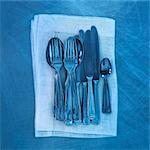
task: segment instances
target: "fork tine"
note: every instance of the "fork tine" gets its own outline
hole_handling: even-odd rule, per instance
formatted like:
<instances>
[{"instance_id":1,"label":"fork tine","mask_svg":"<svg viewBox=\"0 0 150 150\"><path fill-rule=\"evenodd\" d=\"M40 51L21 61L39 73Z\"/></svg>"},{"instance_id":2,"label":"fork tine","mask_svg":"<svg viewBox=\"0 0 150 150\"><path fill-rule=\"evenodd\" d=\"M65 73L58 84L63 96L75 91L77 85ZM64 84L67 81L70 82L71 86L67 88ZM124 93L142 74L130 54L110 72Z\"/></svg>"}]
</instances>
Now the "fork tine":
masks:
<instances>
[{"instance_id":1,"label":"fork tine","mask_svg":"<svg viewBox=\"0 0 150 150\"><path fill-rule=\"evenodd\" d=\"M66 58L68 58L68 53L69 49L68 51L69 47L69 43L67 39L66 44L67 42L66 47Z\"/></svg>"},{"instance_id":2,"label":"fork tine","mask_svg":"<svg viewBox=\"0 0 150 150\"><path fill-rule=\"evenodd\" d=\"M71 59L73 56L72 51L73 53L74 45L74 41L71 37L70 48L70 53L69 58Z\"/></svg>"},{"instance_id":3,"label":"fork tine","mask_svg":"<svg viewBox=\"0 0 150 150\"><path fill-rule=\"evenodd\" d=\"M52 61L54 57L54 53L53 50L54 52L53 48L54 50L53 42L53 37L50 41L50 46L49 51L52 59Z\"/></svg>"},{"instance_id":4,"label":"fork tine","mask_svg":"<svg viewBox=\"0 0 150 150\"><path fill-rule=\"evenodd\" d=\"M55 48L54 41L55 39L53 37L52 41L51 48L53 59L55 56Z\"/></svg>"},{"instance_id":5,"label":"fork tine","mask_svg":"<svg viewBox=\"0 0 150 150\"><path fill-rule=\"evenodd\" d=\"M70 36L67 40L67 44L68 42L67 47L68 45L67 50L67 58L69 59L70 58L70 54L71 42L70 43L71 39Z\"/></svg>"},{"instance_id":6,"label":"fork tine","mask_svg":"<svg viewBox=\"0 0 150 150\"><path fill-rule=\"evenodd\" d=\"M71 60L73 58L73 54L74 46L74 40L73 38L71 42L71 47L70 56Z\"/></svg>"},{"instance_id":7,"label":"fork tine","mask_svg":"<svg viewBox=\"0 0 150 150\"><path fill-rule=\"evenodd\" d=\"M60 57L60 40L58 38L57 43L57 57Z\"/></svg>"},{"instance_id":8,"label":"fork tine","mask_svg":"<svg viewBox=\"0 0 150 150\"><path fill-rule=\"evenodd\" d=\"M72 58L74 58L75 54L75 50L74 52L75 48L75 41L76 41L74 37L73 41L73 45L72 54Z\"/></svg>"},{"instance_id":9,"label":"fork tine","mask_svg":"<svg viewBox=\"0 0 150 150\"><path fill-rule=\"evenodd\" d=\"M75 55L76 44L76 40L74 38L73 43L73 51L72 49L73 54L72 58L74 59L76 54Z\"/></svg>"},{"instance_id":10,"label":"fork tine","mask_svg":"<svg viewBox=\"0 0 150 150\"><path fill-rule=\"evenodd\" d=\"M78 39L76 39L75 48L75 57L77 60L78 56L78 50L79 48Z\"/></svg>"},{"instance_id":11,"label":"fork tine","mask_svg":"<svg viewBox=\"0 0 150 150\"><path fill-rule=\"evenodd\" d=\"M59 44L58 46L59 42L58 44L59 40L57 37L55 40L55 44L54 42L55 46L54 44L55 48L55 57L59 57Z\"/></svg>"},{"instance_id":12,"label":"fork tine","mask_svg":"<svg viewBox=\"0 0 150 150\"><path fill-rule=\"evenodd\" d=\"M54 39L54 52L56 58L57 56L57 41L58 40Z\"/></svg>"},{"instance_id":13,"label":"fork tine","mask_svg":"<svg viewBox=\"0 0 150 150\"><path fill-rule=\"evenodd\" d=\"M50 42L48 47L49 55L51 61L52 63L53 57L52 50L52 46Z\"/></svg>"},{"instance_id":14,"label":"fork tine","mask_svg":"<svg viewBox=\"0 0 150 150\"><path fill-rule=\"evenodd\" d=\"M68 47L68 58L70 58L70 53L71 43L69 39L68 44L69 42Z\"/></svg>"},{"instance_id":15,"label":"fork tine","mask_svg":"<svg viewBox=\"0 0 150 150\"><path fill-rule=\"evenodd\" d=\"M68 45L67 41L65 41L64 48L64 59L66 59L67 55L67 45Z\"/></svg>"},{"instance_id":16,"label":"fork tine","mask_svg":"<svg viewBox=\"0 0 150 150\"><path fill-rule=\"evenodd\" d=\"M63 59L64 50L64 46L62 42L61 43L61 56Z\"/></svg>"},{"instance_id":17,"label":"fork tine","mask_svg":"<svg viewBox=\"0 0 150 150\"><path fill-rule=\"evenodd\" d=\"M60 39L58 43L59 56L60 57L62 58L62 45Z\"/></svg>"},{"instance_id":18,"label":"fork tine","mask_svg":"<svg viewBox=\"0 0 150 150\"><path fill-rule=\"evenodd\" d=\"M71 49L72 47L71 52L71 56L69 57L74 58L74 54L75 44L75 39L76 38L72 37L72 44Z\"/></svg>"}]
</instances>

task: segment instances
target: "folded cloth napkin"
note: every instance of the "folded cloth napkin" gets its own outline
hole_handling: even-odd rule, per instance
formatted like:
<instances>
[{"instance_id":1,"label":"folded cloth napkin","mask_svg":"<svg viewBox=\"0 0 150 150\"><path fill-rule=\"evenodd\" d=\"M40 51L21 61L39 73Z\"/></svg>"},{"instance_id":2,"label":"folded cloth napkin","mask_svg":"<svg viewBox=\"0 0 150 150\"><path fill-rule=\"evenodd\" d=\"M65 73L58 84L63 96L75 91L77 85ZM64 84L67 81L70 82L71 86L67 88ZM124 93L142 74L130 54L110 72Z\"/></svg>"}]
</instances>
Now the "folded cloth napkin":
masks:
<instances>
[{"instance_id":1,"label":"folded cloth napkin","mask_svg":"<svg viewBox=\"0 0 150 150\"><path fill-rule=\"evenodd\" d=\"M117 136L117 121L118 101L117 84L117 80L115 62L115 53L114 49L115 43L114 44L115 33L115 22L113 19L101 17L89 17L77 16L55 15L49 15L44 14L40 15L35 15L33 20L31 22L31 39L32 51L33 73L34 78L35 98L35 137L60 136L67 137L90 138L102 137ZM78 34L79 30L82 29L85 31L91 28L92 24L96 26L99 35L100 49L100 60L104 57L108 57L112 64L113 69L112 70L112 74L108 77L110 87L110 91L112 110L112 114L104 114L100 112L100 125L89 125L67 126L62 122L55 120L52 110L54 94L54 70L47 64L46 59L46 47L49 39L55 36L57 36L64 42L69 35L74 35ZM100 77L99 86L99 91L100 109L101 109L103 81Z\"/></svg>"}]
</instances>

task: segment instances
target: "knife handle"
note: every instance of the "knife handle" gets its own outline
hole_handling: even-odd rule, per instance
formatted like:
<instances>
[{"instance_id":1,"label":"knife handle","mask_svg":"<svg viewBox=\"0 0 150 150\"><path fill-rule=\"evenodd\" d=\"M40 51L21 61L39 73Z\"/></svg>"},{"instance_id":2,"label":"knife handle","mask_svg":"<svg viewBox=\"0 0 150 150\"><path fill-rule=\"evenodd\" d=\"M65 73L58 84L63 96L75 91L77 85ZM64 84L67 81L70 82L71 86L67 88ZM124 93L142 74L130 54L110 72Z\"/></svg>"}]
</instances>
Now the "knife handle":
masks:
<instances>
[{"instance_id":1,"label":"knife handle","mask_svg":"<svg viewBox=\"0 0 150 150\"><path fill-rule=\"evenodd\" d=\"M90 123L87 115L87 82L83 82L83 89L82 93L83 91L82 96L82 118L83 124L88 125Z\"/></svg>"},{"instance_id":2,"label":"knife handle","mask_svg":"<svg viewBox=\"0 0 150 150\"><path fill-rule=\"evenodd\" d=\"M103 113L111 113L111 109L110 98L109 88L108 84L107 77L104 77L104 81L103 92L103 97L102 110Z\"/></svg>"},{"instance_id":3,"label":"knife handle","mask_svg":"<svg viewBox=\"0 0 150 150\"><path fill-rule=\"evenodd\" d=\"M99 80L93 80L94 86L94 92L95 106L95 116L94 121L93 119L91 123L94 124L99 124L100 118L100 105L99 101L100 102L98 93L98 89L99 91L98 86Z\"/></svg>"},{"instance_id":4,"label":"knife handle","mask_svg":"<svg viewBox=\"0 0 150 150\"><path fill-rule=\"evenodd\" d=\"M71 74L68 74L67 77L65 85L65 124L67 125L71 125L73 123L72 114L72 103L73 99L72 94L72 80L71 82L72 78L71 80Z\"/></svg>"},{"instance_id":5,"label":"knife handle","mask_svg":"<svg viewBox=\"0 0 150 150\"><path fill-rule=\"evenodd\" d=\"M93 120L95 117L95 105L94 100L93 87L93 83L92 82L93 76L88 77L87 75L88 84L88 88L87 103L87 113L89 120Z\"/></svg>"}]
</instances>

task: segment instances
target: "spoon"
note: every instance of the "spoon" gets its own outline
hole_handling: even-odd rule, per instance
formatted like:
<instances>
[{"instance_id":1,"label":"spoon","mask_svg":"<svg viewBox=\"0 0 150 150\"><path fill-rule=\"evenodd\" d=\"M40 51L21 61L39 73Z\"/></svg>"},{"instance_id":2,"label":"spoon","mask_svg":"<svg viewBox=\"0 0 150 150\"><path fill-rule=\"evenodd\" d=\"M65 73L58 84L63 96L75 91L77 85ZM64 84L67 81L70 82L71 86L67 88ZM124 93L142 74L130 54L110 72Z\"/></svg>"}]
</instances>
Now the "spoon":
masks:
<instances>
[{"instance_id":1,"label":"spoon","mask_svg":"<svg viewBox=\"0 0 150 150\"><path fill-rule=\"evenodd\" d=\"M55 116L57 120L64 120L64 97L63 90L61 82L60 71L62 67L63 63L63 44L61 40L59 38L55 37L53 38L51 38L48 43L46 51L46 58L47 62L51 67L55 69L55 85L54 102L54 118Z\"/></svg>"},{"instance_id":2,"label":"spoon","mask_svg":"<svg viewBox=\"0 0 150 150\"><path fill-rule=\"evenodd\" d=\"M109 59L107 58L105 58L101 61L100 66L100 71L101 75L104 80L103 91L103 95L102 108L102 112L105 113L111 113L111 109L110 98L109 87L107 79L108 75L110 75L112 71L112 67Z\"/></svg>"}]
</instances>

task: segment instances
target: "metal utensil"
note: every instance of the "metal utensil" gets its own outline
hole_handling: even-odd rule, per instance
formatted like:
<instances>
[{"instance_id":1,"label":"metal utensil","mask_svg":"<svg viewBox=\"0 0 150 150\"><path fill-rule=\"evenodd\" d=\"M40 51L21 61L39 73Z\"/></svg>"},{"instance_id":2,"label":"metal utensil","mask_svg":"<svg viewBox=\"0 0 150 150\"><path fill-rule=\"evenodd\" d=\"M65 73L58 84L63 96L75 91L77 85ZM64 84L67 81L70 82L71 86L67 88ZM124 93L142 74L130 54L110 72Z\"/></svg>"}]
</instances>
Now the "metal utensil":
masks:
<instances>
[{"instance_id":1,"label":"metal utensil","mask_svg":"<svg viewBox=\"0 0 150 150\"><path fill-rule=\"evenodd\" d=\"M105 58L101 61L100 66L100 71L101 75L104 80L103 91L103 95L102 108L102 112L105 113L111 113L111 107L110 98L109 87L107 79L108 75L110 75L112 71L112 67L109 59L107 58Z\"/></svg>"},{"instance_id":2,"label":"metal utensil","mask_svg":"<svg viewBox=\"0 0 150 150\"><path fill-rule=\"evenodd\" d=\"M51 38L48 43L46 51L46 59L48 63L51 67L55 69L55 85L54 102L54 116L55 116L57 120L64 120L64 97L61 81L60 74L60 70L63 64L63 44L59 38L55 37L53 38Z\"/></svg>"},{"instance_id":3,"label":"metal utensil","mask_svg":"<svg viewBox=\"0 0 150 150\"><path fill-rule=\"evenodd\" d=\"M65 43L64 52L64 65L67 71L67 77L65 87L66 87L65 92L65 123L66 125L70 125L72 124L74 120L79 120L78 111L79 113L79 108L77 107L74 108L74 98L72 97L76 96L76 92L74 90L76 89L75 85L74 74L76 66L77 68L78 62L78 56L77 45L76 41L73 37L69 37Z\"/></svg>"},{"instance_id":4,"label":"metal utensil","mask_svg":"<svg viewBox=\"0 0 150 150\"><path fill-rule=\"evenodd\" d=\"M100 63L100 59L99 44L99 39L97 30L95 26L92 26L91 29L91 50L93 53L92 52L93 62L93 71L94 69L93 84L94 95L95 105L95 118L92 120L91 121L92 124L98 124L100 119L100 111L99 107L100 105L99 103L100 99L99 101L98 88L100 69L99 71L100 64L99 61Z\"/></svg>"},{"instance_id":5,"label":"metal utensil","mask_svg":"<svg viewBox=\"0 0 150 150\"><path fill-rule=\"evenodd\" d=\"M85 73L84 63L86 63L84 57L82 58L82 62L78 66L76 70L76 74L77 86L78 98L80 99L81 107L82 120L83 124L89 124L89 121L87 115L87 81ZM79 35L75 37L78 38L79 38L82 44L83 45L84 40L85 34L83 30L80 30L79 33ZM83 57L85 52L84 46L83 47Z\"/></svg>"},{"instance_id":6,"label":"metal utensil","mask_svg":"<svg viewBox=\"0 0 150 150\"><path fill-rule=\"evenodd\" d=\"M79 120L74 120L75 123L78 124L82 122L82 107L81 109L82 105L82 97L81 99L82 95L82 86L81 73L85 71L80 69L84 69L85 68L81 66L83 66L83 61L84 55L83 46L80 40L79 36L75 36L74 38L75 38L77 46L78 58L78 66L76 68L75 72L75 76L76 86L73 87L77 87L76 88L75 92L77 92L76 95L77 93L77 97L76 97L78 102L74 106L79 108L77 114L78 112ZM75 98L74 101L76 101Z\"/></svg>"},{"instance_id":7,"label":"metal utensil","mask_svg":"<svg viewBox=\"0 0 150 150\"><path fill-rule=\"evenodd\" d=\"M87 90L88 88L87 93L88 91L87 96L87 115L89 119L89 120L93 120L95 117L95 105L94 100L95 102L94 98L93 83L92 79L93 81L94 71L94 62L93 64L94 60L93 53L91 50L91 34L90 30L87 30L85 34L85 39L84 37L83 45L85 52L85 64L84 62L85 74L87 79L88 85Z\"/></svg>"}]
</instances>

